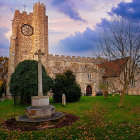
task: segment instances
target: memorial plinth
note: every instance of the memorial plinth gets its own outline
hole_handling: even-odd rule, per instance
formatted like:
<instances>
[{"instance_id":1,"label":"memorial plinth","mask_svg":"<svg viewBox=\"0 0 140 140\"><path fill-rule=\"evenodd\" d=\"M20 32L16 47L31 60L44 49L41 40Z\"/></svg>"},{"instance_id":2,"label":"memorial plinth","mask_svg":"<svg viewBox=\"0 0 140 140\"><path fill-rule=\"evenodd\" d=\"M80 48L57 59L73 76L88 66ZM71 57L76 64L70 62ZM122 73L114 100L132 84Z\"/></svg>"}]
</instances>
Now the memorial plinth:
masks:
<instances>
[{"instance_id":1,"label":"memorial plinth","mask_svg":"<svg viewBox=\"0 0 140 140\"><path fill-rule=\"evenodd\" d=\"M31 106L26 108L27 112L27 117L32 119L41 118L50 117L54 115L55 114L55 110L54 106L49 105L47 106L33 107Z\"/></svg>"},{"instance_id":2,"label":"memorial plinth","mask_svg":"<svg viewBox=\"0 0 140 140\"><path fill-rule=\"evenodd\" d=\"M47 96L33 96L31 99L32 103L31 101L31 106L36 107L41 106L45 106L49 105L49 97Z\"/></svg>"},{"instance_id":3,"label":"memorial plinth","mask_svg":"<svg viewBox=\"0 0 140 140\"><path fill-rule=\"evenodd\" d=\"M32 98L32 104L31 106L26 108L27 116L27 117L32 119L41 118L50 117L54 115L55 113L55 107L51 105L49 105L49 97L47 96L35 96L33 97Z\"/></svg>"},{"instance_id":4,"label":"memorial plinth","mask_svg":"<svg viewBox=\"0 0 140 140\"><path fill-rule=\"evenodd\" d=\"M49 105L49 97L47 96L43 96L42 78L42 68L41 59L41 55L45 54L40 51L42 50L40 50L34 55L38 55L39 60L38 61L38 96L33 96L31 99L31 106L27 107L26 110L26 115L19 116L16 120L20 122L36 122L34 123L39 122L37 123L44 122L53 121L54 119L54 121L59 119L63 117L64 115L64 113L57 112L55 111L55 107L51 105Z\"/></svg>"}]
</instances>

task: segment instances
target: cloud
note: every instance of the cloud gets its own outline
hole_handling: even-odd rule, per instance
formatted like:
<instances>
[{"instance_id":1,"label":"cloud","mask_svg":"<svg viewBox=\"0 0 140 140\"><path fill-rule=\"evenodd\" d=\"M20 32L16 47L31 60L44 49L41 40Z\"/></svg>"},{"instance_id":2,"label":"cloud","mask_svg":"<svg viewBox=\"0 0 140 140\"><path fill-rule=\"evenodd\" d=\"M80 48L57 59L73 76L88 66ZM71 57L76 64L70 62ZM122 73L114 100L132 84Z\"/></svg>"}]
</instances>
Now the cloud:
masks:
<instances>
[{"instance_id":1,"label":"cloud","mask_svg":"<svg viewBox=\"0 0 140 140\"><path fill-rule=\"evenodd\" d=\"M87 51L93 51L97 49L98 45L98 36L101 31L106 28L111 24L112 24L112 21L107 19L108 18L104 18L100 20L102 21L98 23L97 23L94 29L92 28L88 28L83 32L77 32L73 35L71 35L59 41L59 43L54 47L58 50L62 52L67 53L67 52L72 53L76 52L79 53L79 52L83 53ZM131 2L120 2L116 8L112 8L111 12L110 13L110 18L113 14L117 14L119 16L121 16L127 19L130 18L136 20L140 20L140 0L134 0Z\"/></svg>"},{"instance_id":2,"label":"cloud","mask_svg":"<svg viewBox=\"0 0 140 140\"><path fill-rule=\"evenodd\" d=\"M9 31L7 28L1 28L0 26L0 56L3 55L7 55L8 53L9 48L10 44L9 45L9 40L7 39L5 34Z\"/></svg>"},{"instance_id":3,"label":"cloud","mask_svg":"<svg viewBox=\"0 0 140 140\"><path fill-rule=\"evenodd\" d=\"M57 51L61 53L65 53L65 54L69 52L70 54L77 53L77 54L80 53L84 53L84 54L81 55L85 55L85 53L86 52L94 52L92 51L97 50L99 38L99 32L101 32L104 28L108 27L108 25L112 22L108 20L104 18L105 19L102 19L100 23L96 24L95 28L89 28L89 27L83 32L77 32L73 35L71 35L59 41L57 45L54 46Z\"/></svg>"},{"instance_id":4,"label":"cloud","mask_svg":"<svg viewBox=\"0 0 140 140\"><path fill-rule=\"evenodd\" d=\"M97 34L96 30L88 28L82 33L78 32L75 33L75 34L65 38L66 39L61 40L56 47L59 51L67 52L71 53L72 52L81 52L88 51L92 50L97 47L98 38L98 34Z\"/></svg>"},{"instance_id":5,"label":"cloud","mask_svg":"<svg viewBox=\"0 0 140 140\"><path fill-rule=\"evenodd\" d=\"M72 0L51 0L51 4L55 7L57 8L57 10L68 16L70 18L76 21L80 21L85 22L84 18L83 20L82 18L79 14L77 10L77 6L75 4Z\"/></svg>"},{"instance_id":6,"label":"cloud","mask_svg":"<svg viewBox=\"0 0 140 140\"><path fill-rule=\"evenodd\" d=\"M96 27L95 31L92 27L95 26L96 23L99 22L102 17L107 17L106 11L110 10L113 4L115 3L115 5L121 1L122 0L111 0L107 1L103 0L96 0L98 1L92 0L50 0L43 1L46 3L47 14L49 15L49 20L52 19L59 20L59 18L65 19L60 22L57 22L49 24L49 36L49 41L50 49L53 48L59 48L55 50L62 50L61 52L66 54L66 53L70 52L77 53L77 54L81 52L85 54L86 50L90 51L97 46L97 39L98 31ZM0 39L0 54L3 47L3 51L9 47L9 43L5 36L7 29L5 28L11 28L11 20L13 16L14 10L14 9L18 9L23 10L22 4L23 5L24 4L24 0L13 0L15 1L7 0L0 0L0 14L1 12L0 21L0 37L2 37L2 39ZM28 6L26 9L27 12L32 11L32 2L28 1L26 1L26 5ZM98 28L103 28L101 27L106 25L104 23L108 21L104 19L103 18L102 23L98 24ZM39 0L34 0L35 3ZM84 19L86 19L86 24L84 23L85 21ZM76 21L83 21L81 22L74 22ZM61 13L65 14L63 15L59 13ZM57 42L59 42L58 45L57 44L56 46ZM50 15L48 14L50 11ZM68 17L63 16L65 15ZM73 34L70 36L68 35ZM86 28L89 27L91 28ZM6 45L7 42L7 47Z\"/></svg>"},{"instance_id":7,"label":"cloud","mask_svg":"<svg viewBox=\"0 0 140 140\"><path fill-rule=\"evenodd\" d=\"M109 19L103 18L100 23L97 23L96 26L96 30L107 28L111 21L107 20Z\"/></svg>"},{"instance_id":8,"label":"cloud","mask_svg":"<svg viewBox=\"0 0 140 140\"><path fill-rule=\"evenodd\" d=\"M4 6L5 4L5 2L4 1L0 1L0 8Z\"/></svg>"},{"instance_id":9,"label":"cloud","mask_svg":"<svg viewBox=\"0 0 140 140\"><path fill-rule=\"evenodd\" d=\"M0 8L3 10L7 9L13 11L14 11L14 8L10 8L12 7L10 6L14 7L16 4L17 3L12 4L14 3L8 0L3 0L5 1L0 1Z\"/></svg>"},{"instance_id":10,"label":"cloud","mask_svg":"<svg viewBox=\"0 0 140 140\"><path fill-rule=\"evenodd\" d=\"M119 16L121 16L125 18L130 19L137 21L139 21L140 19L140 0L132 0L132 2L121 2L116 6L118 7L113 7L110 13L111 14L115 14Z\"/></svg>"},{"instance_id":11,"label":"cloud","mask_svg":"<svg viewBox=\"0 0 140 140\"><path fill-rule=\"evenodd\" d=\"M11 26L11 22L14 12L15 7L14 9L15 5L16 7L16 1L15 3L11 1L7 0L3 0L5 1L0 1L0 14L1 12L0 17L0 27L7 28L9 28L10 30Z\"/></svg>"},{"instance_id":12,"label":"cloud","mask_svg":"<svg viewBox=\"0 0 140 140\"><path fill-rule=\"evenodd\" d=\"M87 28L84 32L80 33L81 32L76 32L75 34L65 38L59 41L59 43L54 47L60 52L68 53L69 51L70 55L72 53L83 53L84 56L86 51L90 52L97 51L99 43L99 37L100 33L103 33L103 30L106 29L108 29L105 31L109 31L108 28L109 26L114 25L114 24L117 19L116 17L115 21L106 19L105 17L104 19L102 19L100 23L96 24L95 28ZM137 26L138 26L138 23L133 24ZM127 24L127 20L125 21L124 19L124 23L126 22Z\"/></svg>"},{"instance_id":13,"label":"cloud","mask_svg":"<svg viewBox=\"0 0 140 140\"><path fill-rule=\"evenodd\" d=\"M59 41L57 45L54 46L57 51L55 52L59 51L57 52L65 53L65 54L69 52L70 54L77 53L77 54L80 53L84 53L81 55L85 55L85 52L94 52L92 51L97 50L99 43L99 37L100 31L101 33L103 29L108 28L108 25L111 24L111 21L110 21L105 18L104 18L100 20L102 21L101 22L96 24L95 28L89 28L89 27L83 32L77 32L73 35L71 35Z\"/></svg>"}]
</instances>

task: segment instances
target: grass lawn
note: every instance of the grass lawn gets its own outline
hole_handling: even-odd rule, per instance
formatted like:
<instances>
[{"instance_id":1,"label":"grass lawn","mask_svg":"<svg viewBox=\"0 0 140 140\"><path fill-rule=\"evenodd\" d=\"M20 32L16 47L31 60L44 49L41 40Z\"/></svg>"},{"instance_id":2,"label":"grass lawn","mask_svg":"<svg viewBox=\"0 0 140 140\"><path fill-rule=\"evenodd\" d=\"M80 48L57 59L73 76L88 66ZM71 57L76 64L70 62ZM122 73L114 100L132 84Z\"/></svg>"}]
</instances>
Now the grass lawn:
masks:
<instances>
[{"instance_id":1,"label":"grass lawn","mask_svg":"<svg viewBox=\"0 0 140 140\"><path fill-rule=\"evenodd\" d=\"M82 96L84 97L81 97L80 101L75 103L68 103L66 107L63 107L61 104L52 102L52 98L49 103L55 106L57 111L69 113L73 114L80 117L80 119L73 124L73 125L61 128L49 129L45 130L33 131L20 132L16 131L4 130L0 124L0 140L16 140L14 139L26 140L30 139L37 140L55 139L57 140L62 139L66 140L67 139L77 139L86 140L90 139L101 140L140 140L140 96L127 96L126 95L124 105L126 106L123 108L118 108L117 105L119 101L119 96L109 96L109 99L104 99L104 97L88 97ZM5 120L14 116L22 114L25 114L25 106L14 106L13 104L13 100L7 100L3 102L0 102L0 123L1 123Z\"/></svg>"}]
</instances>

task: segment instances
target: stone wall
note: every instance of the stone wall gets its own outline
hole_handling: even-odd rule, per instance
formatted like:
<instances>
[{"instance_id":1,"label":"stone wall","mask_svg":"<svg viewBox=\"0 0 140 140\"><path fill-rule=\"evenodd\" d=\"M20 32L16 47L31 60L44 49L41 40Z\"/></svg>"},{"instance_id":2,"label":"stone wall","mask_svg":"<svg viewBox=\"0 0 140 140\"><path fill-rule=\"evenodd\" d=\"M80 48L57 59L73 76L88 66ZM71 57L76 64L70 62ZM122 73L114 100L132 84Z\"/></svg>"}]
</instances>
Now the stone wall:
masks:
<instances>
[{"instance_id":1,"label":"stone wall","mask_svg":"<svg viewBox=\"0 0 140 140\"><path fill-rule=\"evenodd\" d=\"M140 95L140 69L136 75L135 73L135 79L133 85L132 83L128 90L128 94L131 95Z\"/></svg>"},{"instance_id":2,"label":"stone wall","mask_svg":"<svg viewBox=\"0 0 140 140\"><path fill-rule=\"evenodd\" d=\"M96 64L96 60L95 58L83 57L68 56L60 55L62 56L56 55L55 56L51 54L49 55L48 68L46 69L49 75L53 78L54 78L57 73L62 73L67 70L72 70L76 76L76 79L80 86L81 86L82 92L84 94L86 94L86 89L89 84L92 88L92 95L96 95L94 94L98 91L99 79L98 66Z\"/></svg>"},{"instance_id":3,"label":"stone wall","mask_svg":"<svg viewBox=\"0 0 140 140\"><path fill-rule=\"evenodd\" d=\"M120 77L107 77L109 78L104 78L104 81L106 81L111 85L109 89L109 93L110 93L114 92L119 93L115 91L119 90L122 90L123 86L121 82L120 83L120 78L121 76L122 78L123 73L122 75L121 73ZM140 95L140 79L139 81L140 77L140 74L138 74L135 79L134 85L130 84L128 88L127 93L129 95Z\"/></svg>"}]
</instances>

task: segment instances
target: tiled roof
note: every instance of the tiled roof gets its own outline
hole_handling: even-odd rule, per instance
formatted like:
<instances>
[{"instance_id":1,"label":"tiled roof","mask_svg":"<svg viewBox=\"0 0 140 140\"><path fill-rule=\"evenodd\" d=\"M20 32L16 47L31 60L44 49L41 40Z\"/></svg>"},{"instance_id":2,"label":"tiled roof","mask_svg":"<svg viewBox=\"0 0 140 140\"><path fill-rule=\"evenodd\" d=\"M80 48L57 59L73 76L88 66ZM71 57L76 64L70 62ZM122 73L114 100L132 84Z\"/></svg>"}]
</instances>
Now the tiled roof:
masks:
<instances>
[{"instance_id":1,"label":"tiled roof","mask_svg":"<svg viewBox=\"0 0 140 140\"><path fill-rule=\"evenodd\" d=\"M103 76L104 77L115 77L120 76L120 75L122 72L127 63L127 62L129 59L129 57L125 57L127 58L120 59L109 61L107 61L101 64L98 64L98 67L105 70L105 72Z\"/></svg>"}]
</instances>

